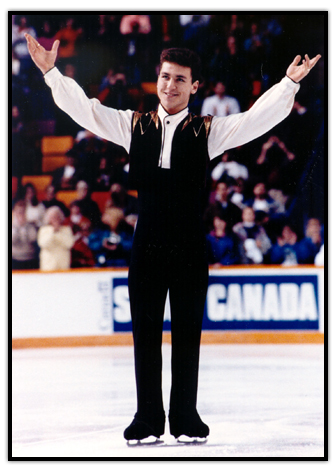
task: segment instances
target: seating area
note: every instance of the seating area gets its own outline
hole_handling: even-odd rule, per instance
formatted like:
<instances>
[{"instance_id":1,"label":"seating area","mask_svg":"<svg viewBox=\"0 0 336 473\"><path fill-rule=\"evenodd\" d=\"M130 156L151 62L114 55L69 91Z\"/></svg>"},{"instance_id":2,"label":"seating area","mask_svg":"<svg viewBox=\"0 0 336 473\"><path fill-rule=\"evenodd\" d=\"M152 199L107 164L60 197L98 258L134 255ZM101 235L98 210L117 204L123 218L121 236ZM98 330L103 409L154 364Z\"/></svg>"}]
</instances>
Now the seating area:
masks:
<instances>
[{"instance_id":1,"label":"seating area","mask_svg":"<svg viewBox=\"0 0 336 473\"><path fill-rule=\"evenodd\" d=\"M74 141L73 136L43 136L41 142L42 164L42 173L50 173L54 171L58 168L64 166L66 163L66 153L73 147Z\"/></svg>"}]
</instances>

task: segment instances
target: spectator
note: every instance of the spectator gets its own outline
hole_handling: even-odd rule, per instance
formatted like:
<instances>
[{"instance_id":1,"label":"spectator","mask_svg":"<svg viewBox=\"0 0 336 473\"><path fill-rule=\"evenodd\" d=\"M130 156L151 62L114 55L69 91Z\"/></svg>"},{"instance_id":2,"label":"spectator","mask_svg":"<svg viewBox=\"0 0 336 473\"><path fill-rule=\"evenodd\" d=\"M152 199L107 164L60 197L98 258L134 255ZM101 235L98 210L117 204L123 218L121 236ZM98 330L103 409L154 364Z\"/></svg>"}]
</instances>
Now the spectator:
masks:
<instances>
[{"instance_id":1,"label":"spectator","mask_svg":"<svg viewBox=\"0 0 336 473\"><path fill-rule=\"evenodd\" d=\"M319 251L315 257L314 262L315 265L318 266L324 266L324 244L322 244Z\"/></svg>"},{"instance_id":2,"label":"spectator","mask_svg":"<svg viewBox=\"0 0 336 473\"><path fill-rule=\"evenodd\" d=\"M255 223L255 213L252 207L245 207L242 211L242 221L238 223L233 227L233 231L237 236L239 240L240 263L245 264L259 264L263 262L265 256L271 247L271 241L262 225Z\"/></svg>"},{"instance_id":3,"label":"spectator","mask_svg":"<svg viewBox=\"0 0 336 473\"><path fill-rule=\"evenodd\" d=\"M67 206L61 201L56 198L56 190L54 185L51 184L46 187L45 194L46 198L42 202L45 208L47 209L53 206L58 206L66 217L70 216L70 212Z\"/></svg>"},{"instance_id":4,"label":"spectator","mask_svg":"<svg viewBox=\"0 0 336 473\"><path fill-rule=\"evenodd\" d=\"M122 70L116 71L112 68L110 68L107 73L107 75L103 78L99 88L99 93L98 98L105 106L112 107L119 110L125 110L133 106L133 103L130 99L128 92L126 77Z\"/></svg>"},{"instance_id":5,"label":"spectator","mask_svg":"<svg viewBox=\"0 0 336 473\"><path fill-rule=\"evenodd\" d=\"M219 215L215 216L213 220L213 230L207 234L208 256L208 262L216 267L223 265L231 265L239 263L239 258L235 236L228 228L227 222Z\"/></svg>"},{"instance_id":6,"label":"spectator","mask_svg":"<svg viewBox=\"0 0 336 473\"><path fill-rule=\"evenodd\" d=\"M276 204L274 200L269 196L264 182L258 182L253 189L253 197L250 201L249 204L255 212L262 212L270 217L276 210Z\"/></svg>"},{"instance_id":7,"label":"spectator","mask_svg":"<svg viewBox=\"0 0 336 473\"><path fill-rule=\"evenodd\" d=\"M21 269L38 269L39 265L38 257L37 236L37 231L35 225L26 221L26 205L24 201L20 200L15 203L12 214L12 270Z\"/></svg>"},{"instance_id":8,"label":"spectator","mask_svg":"<svg viewBox=\"0 0 336 473\"><path fill-rule=\"evenodd\" d=\"M315 258L318 253L323 245L322 228L319 220L315 218L312 218L308 220L305 231L305 237L300 241L299 246L298 252L299 258L299 263L304 264L314 264Z\"/></svg>"},{"instance_id":9,"label":"spectator","mask_svg":"<svg viewBox=\"0 0 336 473\"><path fill-rule=\"evenodd\" d=\"M98 266L105 266L109 267L113 266L122 267L128 266L132 244L132 238L133 228L128 225L125 221L122 209L114 207L106 210L102 217L102 222L108 226L108 229L98 229L92 232L89 237L89 246L94 253Z\"/></svg>"},{"instance_id":10,"label":"spectator","mask_svg":"<svg viewBox=\"0 0 336 473\"><path fill-rule=\"evenodd\" d=\"M27 183L22 189L19 193L19 201L22 197L25 202L26 206L26 218L27 222L34 224L38 229L42 225L45 212L45 208L43 204L38 200L35 186L31 183Z\"/></svg>"},{"instance_id":11,"label":"spectator","mask_svg":"<svg viewBox=\"0 0 336 473\"><path fill-rule=\"evenodd\" d=\"M136 31L140 34L147 34L151 32L151 26L150 19L149 15L123 15L120 24L120 33L124 35L131 35Z\"/></svg>"},{"instance_id":12,"label":"spectator","mask_svg":"<svg viewBox=\"0 0 336 473\"><path fill-rule=\"evenodd\" d=\"M16 15L15 23L12 27L12 48L16 58L20 61L20 76L28 76L32 68L33 64L28 51L27 44L25 37L26 32L35 38L37 37L35 29L28 24L28 20L27 16L21 15Z\"/></svg>"},{"instance_id":13,"label":"spectator","mask_svg":"<svg viewBox=\"0 0 336 473\"><path fill-rule=\"evenodd\" d=\"M93 187L94 191L100 191L104 192L109 190L111 185L111 164L109 159L105 156L101 156L99 160L99 164L94 178Z\"/></svg>"},{"instance_id":14,"label":"spectator","mask_svg":"<svg viewBox=\"0 0 336 473\"><path fill-rule=\"evenodd\" d=\"M248 200L246 196L245 185L245 181L242 177L238 177L232 187L232 192L230 195L230 201L242 210L242 209L248 205Z\"/></svg>"},{"instance_id":15,"label":"spectator","mask_svg":"<svg viewBox=\"0 0 336 473\"><path fill-rule=\"evenodd\" d=\"M236 97L241 109L247 109L248 105L248 100L247 93L249 85L245 72L246 68L246 62L245 53L239 49L239 45L237 43L237 38L234 34L230 34L227 38L226 43L224 46L220 44L213 51L209 64L209 79L212 81L224 81L228 91Z\"/></svg>"},{"instance_id":16,"label":"spectator","mask_svg":"<svg viewBox=\"0 0 336 473\"><path fill-rule=\"evenodd\" d=\"M123 36L125 40L125 67L127 78L127 84L135 86L139 86L144 79L144 75L148 73L145 69L149 67L150 59L150 52L151 46L149 40L152 29L149 15L123 15L120 24L120 32Z\"/></svg>"},{"instance_id":17,"label":"spectator","mask_svg":"<svg viewBox=\"0 0 336 473\"><path fill-rule=\"evenodd\" d=\"M270 247L269 256L269 261L271 264L292 265L297 265L299 262L299 251L298 234L293 225L288 223L283 226L281 233L277 238L277 242Z\"/></svg>"},{"instance_id":18,"label":"spectator","mask_svg":"<svg viewBox=\"0 0 336 473\"><path fill-rule=\"evenodd\" d=\"M61 167L56 169L53 173L53 177L52 182L53 186L58 190L74 190L78 181L80 180L81 175L78 164L78 158L77 153L74 149L70 149L66 154L66 161L65 165Z\"/></svg>"},{"instance_id":19,"label":"spectator","mask_svg":"<svg viewBox=\"0 0 336 473\"><path fill-rule=\"evenodd\" d=\"M44 224L38 231L37 240L40 250L40 269L43 271L49 271L69 269L71 262L71 248L73 245L75 240L71 229L69 226L63 225L64 219L64 215L58 206L48 208L45 215Z\"/></svg>"},{"instance_id":20,"label":"spectator","mask_svg":"<svg viewBox=\"0 0 336 473\"><path fill-rule=\"evenodd\" d=\"M91 194L89 186L87 182L82 180L77 183L76 188L77 196L76 203L78 206L82 215L90 220L94 229L98 227L101 226L101 213L98 204L91 198Z\"/></svg>"},{"instance_id":21,"label":"spectator","mask_svg":"<svg viewBox=\"0 0 336 473\"><path fill-rule=\"evenodd\" d=\"M73 226L74 237L75 239L74 243L71 249L71 268L93 267L96 263L93 253L89 246L89 236L91 232L91 224L90 220L83 217L78 224Z\"/></svg>"},{"instance_id":22,"label":"spectator","mask_svg":"<svg viewBox=\"0 0 336 473\"><path fill-rule=\"evenodd\" d=\"M205 98L201 111L202 116L208 115L225 117L232 114L239 113L240 111L240 107L238 102L236 98L226 95L226 85L222 82L217 82L214 88L214 95L209 97Z\"/></svg>"},{"instance_id":23,"label":"spectator","mask_svg":"<svg viewBox=\"0 0 336 473\"><path fill-rule=\"evenodd\" d=\"M235 224L241 220L241 210L238 206L231 202L229 198L230 190L229 185L224 181L222 180L217 182L214 194L210 196L209 200L210 204L206 210L205 215L205 220L209 230L212 226L214 215L221 213L222 217L231 227Z\"/></svg>"},{"instance_id":24,"label":"spectator","mask_svg":"<svg viewBox=\"0 0 336 473\"><path fill-rule=\"evenodd\" d=\"M107 200L106 205L106 209L116 207L122 209L124 213L126 222L134 228L136 224L138 216L138 205L137 198L128 194L126 190L122 185L118 183L113 183L110 189L111 197Z\"/></svg>"},{"instance_id":25,"label":"spectator","mask_svg":"<svg viewBox=\"0 0 336 473\"><path fill-rule=\"evenodd\" d=\"M80 205L77 201L73 201L69 206L69 212L70 212L68 216L64 221L64 225L68 225L73 229L79 226L83 219L85 219L81 212Z\"/></svg>"},{"instance_id":26,"label":"spectator","mask_svg":"<svg viewBox=\"0 0 336 473\"><path fill-rule=\"evenodd\" d=\"M180 24L182 28L183 42L186 47L191 49L195 51L202 56L206 50L208 34L208 29L211 17L211 15L179 15Z\"/></svg>"},{"instance_id":27,"label":"spectator","mask_svg":"<svg viewBox=\"0 0 336 473\"><path fill-rule=\"evenodd\" d=\"M82 36L83 32L82 28L75 28L74 23L74 18L68 17L65 21L64 25L61 28L55 35L55 39L59 39L60 43L59 51L58 55L61 61L64 59L68 60L77 57L77 47L78 39Z\"/></svg>"},{"instance_id":28,"label":"spectator","mask_svg":"<svg viewBox=\"0 0 336 473\"><path fill-rule=\"evenodd\" d=\"M246 180L248 179L249 175L247 167L241 164L234 160L232 153L230 151L226 151L223 155L221 161L213 170L211 174L212 179L216 181L221 180L225 175L235 180L239 178Z\"/></svg>"},{"instance_id":29,"label":"spectator","mask_svg":"<svg viewBox=\"0 0 336 473\"><path fill-rule=\"evenodd\" d=\"M255 173L261 179L269 184L269 186L282 188L286 183L288 179L287 175L290 163L295 160L295 155L293 152L289 151L284 142L280 140L277 136L271 135L267 141L263 143L260 155L256 160Z\"/></svg>"}]
</instances>

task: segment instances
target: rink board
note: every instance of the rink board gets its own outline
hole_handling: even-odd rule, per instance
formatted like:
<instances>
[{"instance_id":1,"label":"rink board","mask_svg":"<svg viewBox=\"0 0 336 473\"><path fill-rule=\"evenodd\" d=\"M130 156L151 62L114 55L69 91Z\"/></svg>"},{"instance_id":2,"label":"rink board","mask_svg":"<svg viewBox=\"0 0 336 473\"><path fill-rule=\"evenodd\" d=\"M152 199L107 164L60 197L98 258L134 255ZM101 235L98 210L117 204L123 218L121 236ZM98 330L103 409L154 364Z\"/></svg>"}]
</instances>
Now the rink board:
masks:
<instances>
[{"instance_id":1,"label":"rink board","mask_svg":"<svg viewBox=\"0 0 336 473\"><path fill-rule=\"evenodd\" d=\"M21 340L47 339L62 340L79 337L91 344L101 344L104 338L128 341L132 328L127 285L127 270L91 269L44 273L39 271L15 271L12 276L12 329L13 347ZM208 292L204 312L203 328L204 340L212 338L231 340L234 334L240 334L240 340L247 340L253 336L262 341L267 333L314 334L324 335L324 268L312 266L283 267L255 266L217 269L210 269ZM169 297L167 297L164 319L165 340L169 339L170 325ZM225 337L220 337L219 333L225 333Z\"/></svg>"}]
</instances>

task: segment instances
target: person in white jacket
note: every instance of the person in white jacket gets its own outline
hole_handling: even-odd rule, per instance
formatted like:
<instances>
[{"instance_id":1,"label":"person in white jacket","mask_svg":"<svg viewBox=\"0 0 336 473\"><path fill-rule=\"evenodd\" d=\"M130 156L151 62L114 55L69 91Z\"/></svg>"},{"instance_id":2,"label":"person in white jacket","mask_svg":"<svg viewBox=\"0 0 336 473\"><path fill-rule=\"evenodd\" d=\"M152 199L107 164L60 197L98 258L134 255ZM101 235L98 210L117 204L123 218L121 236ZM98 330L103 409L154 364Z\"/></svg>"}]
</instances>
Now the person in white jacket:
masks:
<instances>
[{"instance_id":1,"label":"person in white jacket","mask_svg":"<svg viewBox=\"0 0 336 473\"><path fill-rule=\"evenodd\" d=\"M65 270L70 268L71 262L71 249L75 241L71 226L62 225L65 217L63 213L59 207L55 206L49 208L46 212L43 226L38 230L37 241L40 248L40 269L43 271Z\"/></svg>"},{"instance_id":2,"label":"person in white jacket","mask_svg":"<svg viewBox=\"0 0 336 473\"><path fill-rule=\"evenodd\" d=\"M140 440L153 436L157 438L164 434L165 422L162 394L162 324L166 297L169 289L171 312L172 353L171 371L172 375L169 414L170 433L176 438L184 436L206 438L209 434L209 428L201 419L196 409L197 398L199 355L203 313L208 282L208 271L205 236L202 223L202 194L205 182L207 160L223 154L225 150L240 146L265 133L290 114L299 83L317 62L320 56L310 59L307 54L300 65L301 57L297 56L287 69L287 76L260 97L248 111L223 117L197 117L190 113L188 107L190 96L196 93L200 82L199 59L194 52L181 48L170 48L161 54L157 90L160 103L158 110L144 114L129 110L117 110L104 106L96 99L89 99L75 81L62 75L55 65L59 43L55 42L50 52L46 50L32 36L26 35L28 46L32 59L43 74L57 105L82 127L103 138L121 146L130 154L130 182L139 193L139 217L134 236L128 279L132 322L137 393L137 410L134 419L124 432L125 440Z\"/></svg>"}]
</instances>

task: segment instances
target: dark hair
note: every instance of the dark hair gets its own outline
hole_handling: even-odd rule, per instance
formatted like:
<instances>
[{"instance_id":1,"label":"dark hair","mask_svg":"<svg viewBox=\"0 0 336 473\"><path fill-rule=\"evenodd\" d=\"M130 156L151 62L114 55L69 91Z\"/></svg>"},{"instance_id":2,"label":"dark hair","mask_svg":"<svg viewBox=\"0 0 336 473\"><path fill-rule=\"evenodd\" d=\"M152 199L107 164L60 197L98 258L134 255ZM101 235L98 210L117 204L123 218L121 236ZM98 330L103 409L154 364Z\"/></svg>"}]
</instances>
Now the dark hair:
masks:
<instances>
[{"instance_id":1,"label":"dark hair","mask_svg":"<svg viewBox=\"0 0 336 473\"><path fill-rule=\"evenodd\" d=\"M164 62L168 62L177 64L181 66L188 67L191 69L192 82L194 83L196 81L202 82L203 79L201 75L201 61L199 56L193 51L186 48L170 48L162 51L160 58L160 72Z\"/></svg>"},{"instance_id":2,"label":"dark hair","mask_svg":"<svg viewBox=\"0 0 336 473\"><path fill-rule=\"evenodd\" d=\"M25 198L27 191L28 188L32 189L34 194L31 202L33 206L37 206L39 203L37 196L37 193L36 188L33 183L29 182L24 185L20 194L23 198Z\"/></svg>"}]
</instances>

